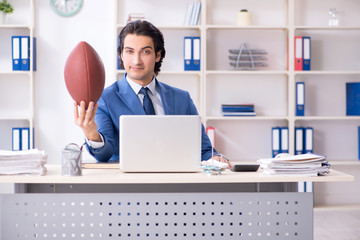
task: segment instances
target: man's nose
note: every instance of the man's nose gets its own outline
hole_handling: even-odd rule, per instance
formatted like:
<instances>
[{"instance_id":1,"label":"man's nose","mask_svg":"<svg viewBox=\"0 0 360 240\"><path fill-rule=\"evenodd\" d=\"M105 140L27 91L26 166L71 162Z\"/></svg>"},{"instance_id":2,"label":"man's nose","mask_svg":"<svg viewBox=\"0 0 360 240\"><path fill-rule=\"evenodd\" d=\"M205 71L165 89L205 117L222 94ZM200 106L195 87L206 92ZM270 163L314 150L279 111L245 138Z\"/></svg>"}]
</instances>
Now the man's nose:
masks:
<instances>
[{"instance_id":1,"label":"man's nose","mask_svg":"<svg viewBox=\"0 0 360 240\"><path fill-rule=\"evenodd\" d=\"M135 54L134 53L133 62L134 64L138 64L141 63L141 54L139 53Z\"/></svg>"}]
</instances>

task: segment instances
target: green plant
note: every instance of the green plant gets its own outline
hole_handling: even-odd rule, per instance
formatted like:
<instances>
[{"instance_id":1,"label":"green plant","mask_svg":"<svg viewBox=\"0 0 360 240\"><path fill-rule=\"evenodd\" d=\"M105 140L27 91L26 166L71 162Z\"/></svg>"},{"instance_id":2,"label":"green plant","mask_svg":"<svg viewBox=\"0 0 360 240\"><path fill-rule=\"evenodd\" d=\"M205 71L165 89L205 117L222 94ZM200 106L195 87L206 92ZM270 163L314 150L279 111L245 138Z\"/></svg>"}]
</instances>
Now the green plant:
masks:
<instances>
[{"instance_id":1,"label":"green plant","mask_svg":"<svg viewBox=\"0 0 360 240\"><path fill-rule=\"evenodd\" d=\"M4 12L5 14L9 14L13 13L14 9L12 5L6 0L2 0L0 3L0 12Z\"/></svg>"}]
</instances>

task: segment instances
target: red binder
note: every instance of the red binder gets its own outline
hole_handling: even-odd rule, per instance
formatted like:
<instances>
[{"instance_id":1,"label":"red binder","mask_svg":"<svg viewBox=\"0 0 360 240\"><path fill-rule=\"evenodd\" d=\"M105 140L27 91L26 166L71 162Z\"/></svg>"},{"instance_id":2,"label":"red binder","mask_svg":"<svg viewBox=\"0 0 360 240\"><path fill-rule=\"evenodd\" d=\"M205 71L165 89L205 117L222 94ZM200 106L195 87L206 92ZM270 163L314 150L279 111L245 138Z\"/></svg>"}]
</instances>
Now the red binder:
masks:
<instances>
[{"instance_id":1,"label":"red binder","mask_svg":"<svg viewBox=\"0 0 360 240\"><path fill-rule=\"evenodd\" d=\"M215 129L214 127L210 127L210 126L206 128L206 132L214 148L215 148Z\"/></svg>"},{"instance_id":2,"label":"red binder","mask_svg":"<svg viewBox=\"0 0 360 240\"><path fill-rule=\"evenodd\" d=\"M294 51L295 61L294 65L295 67L295 71L302 71L303 69L303 43L302 36L295 36L295 42L294 47L295 53Z\"/></svg>"}]
</instances>

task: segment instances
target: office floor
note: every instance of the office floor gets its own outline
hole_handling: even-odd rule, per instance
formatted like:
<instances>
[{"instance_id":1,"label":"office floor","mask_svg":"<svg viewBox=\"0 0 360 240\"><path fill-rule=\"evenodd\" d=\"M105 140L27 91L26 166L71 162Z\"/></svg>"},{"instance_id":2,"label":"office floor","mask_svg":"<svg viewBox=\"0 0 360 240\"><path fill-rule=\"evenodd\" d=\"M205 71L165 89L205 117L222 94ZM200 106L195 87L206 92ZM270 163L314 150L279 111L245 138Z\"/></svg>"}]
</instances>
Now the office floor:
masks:
<instances>
[{"instance_id":1,"label":"office floor","mask_svg":"<svg viewBox=\"0 0 360 240\"><path fill-rule=\"evenodd\" d=\"M360 240L360 206L349 206L351 207L325 208L314 208L314 240L339 240L337 239L346 240Z\"/></svg>"}]
</instances>

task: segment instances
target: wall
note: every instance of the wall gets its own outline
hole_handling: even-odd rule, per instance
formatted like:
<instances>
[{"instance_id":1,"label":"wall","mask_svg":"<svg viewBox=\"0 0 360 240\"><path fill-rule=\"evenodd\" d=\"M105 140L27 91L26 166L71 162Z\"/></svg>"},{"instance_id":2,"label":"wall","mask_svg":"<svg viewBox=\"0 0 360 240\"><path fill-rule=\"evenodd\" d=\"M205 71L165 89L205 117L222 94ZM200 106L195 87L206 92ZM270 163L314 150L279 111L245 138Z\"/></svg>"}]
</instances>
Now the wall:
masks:
<instances>
[{"instance_id":1,"label":"wall","mask_svg":"<svg viewBox=\"0 0 360 240\"><path fill-rule=\"evenodd\" d=\"M37 0L35 12L35 34L37 37L37 71L35 76L35 145L37 149L45 150L48 154L48 164L59 164L61 160L61 150L69 143L73 142L78 144L82 144L84 140L82 130L73 123L73 102L66 88L64 78L64 66L67 58L72 49L81 41L86 41L96 50L102 59L106 70L106 85L112 84L115 78L114 72L116 67L116 61L114 49L116 48L115 25L115 1L84 1L82 8L78 14L72 17L62 17L56 14L51 8L49 1L45 1ZM91 158L87 153L84 156L85 159Z\"/></svg>"}]
</instances>

